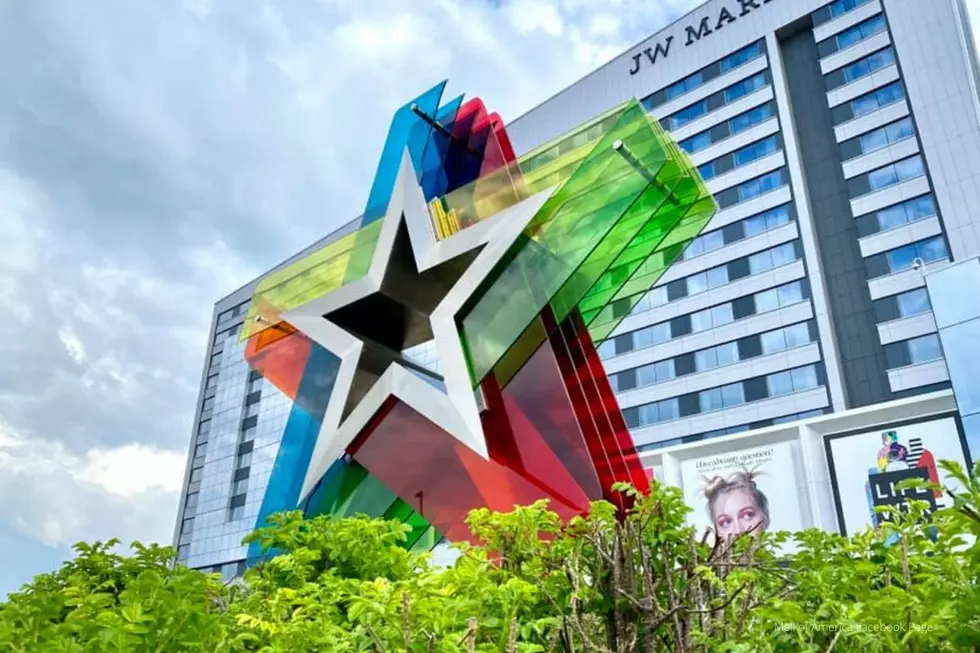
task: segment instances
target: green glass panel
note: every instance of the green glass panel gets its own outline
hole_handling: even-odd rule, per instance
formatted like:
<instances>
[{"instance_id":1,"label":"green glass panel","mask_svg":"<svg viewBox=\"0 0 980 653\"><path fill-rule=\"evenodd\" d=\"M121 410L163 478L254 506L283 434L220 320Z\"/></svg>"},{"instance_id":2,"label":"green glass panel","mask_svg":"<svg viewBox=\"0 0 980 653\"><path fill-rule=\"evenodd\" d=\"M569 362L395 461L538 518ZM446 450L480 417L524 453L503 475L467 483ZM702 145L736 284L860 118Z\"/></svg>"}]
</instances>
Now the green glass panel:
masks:
<instances>
[{"instance_id":1,"label":"green glass panel","mask_svg":"<svg viewBox=\"0 0 980 653\"><path fill-rule=\"evenodd\" d=\"M685 220L695 202L708 191L684 152L680 150L658 124L650 119L635 100L624 107L612 127L606 128L590 152L536 214L520 239L505 257L460 324L473 382L478 383L492 370L508 378L524 362L531 342L525 342L512 351L536 316L549 303L559 323L576 308L593 320L658 249L669 253L673 230L696 234L706 220L696 224Z\"/></svg>"}]
</instances>

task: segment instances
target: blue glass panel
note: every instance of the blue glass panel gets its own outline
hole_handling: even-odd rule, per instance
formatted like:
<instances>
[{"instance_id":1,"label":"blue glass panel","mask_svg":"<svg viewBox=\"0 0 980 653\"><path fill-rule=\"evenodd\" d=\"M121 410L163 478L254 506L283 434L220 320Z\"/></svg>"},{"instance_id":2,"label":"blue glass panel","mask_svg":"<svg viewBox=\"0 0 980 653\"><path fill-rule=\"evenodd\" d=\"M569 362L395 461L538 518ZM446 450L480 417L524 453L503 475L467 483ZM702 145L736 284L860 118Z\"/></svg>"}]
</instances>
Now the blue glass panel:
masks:
<instances>
[{"instance_id":1,"label":"blue glass panel","mask_svg":"<svg viewBox=\"0 0 980 653\"><path fill-rule=\"evenodd\" d=\"M294 509L298 504L303 481L310 462L324 413L335 383L341 359L314 343L295 400L289 415L256 521L256 528L264 525L268 516L276 512ZM249 547L248 558L257 560L261 554L258 543L252 543Z\"/></svg>"},{"instance_id":2,"label":"blue glass panel","mask_svg":"<svg viewBox=\"0 0 980 653\"><path fill-rule=\"evenodd\" d=\"M362 226L369 224L383 217L387 209L403 153L408 146L417 174L422 170L423 157L432 129L412 111L412 105L417 105L420 110L431 116L438 115L439 106L446 83L444 80L395 112L389 130L363 216Z\"/></svg>"},{"instance_id":3,"label":"blue glass panel","mask_svg":"<svg viewBox=\"0 0 980 653\"><path fill-rule=\"evenodd\" d=\"M451 142L448 135L437 129L429 129L430 135L423 154L421 180L424 196L428 200L445 195L449 189L445 165ZM455 122L457 114L464 97L460 95L443 106L437 114L432 114L438 123L451 131Z\"/></svg>"}]
</instances>

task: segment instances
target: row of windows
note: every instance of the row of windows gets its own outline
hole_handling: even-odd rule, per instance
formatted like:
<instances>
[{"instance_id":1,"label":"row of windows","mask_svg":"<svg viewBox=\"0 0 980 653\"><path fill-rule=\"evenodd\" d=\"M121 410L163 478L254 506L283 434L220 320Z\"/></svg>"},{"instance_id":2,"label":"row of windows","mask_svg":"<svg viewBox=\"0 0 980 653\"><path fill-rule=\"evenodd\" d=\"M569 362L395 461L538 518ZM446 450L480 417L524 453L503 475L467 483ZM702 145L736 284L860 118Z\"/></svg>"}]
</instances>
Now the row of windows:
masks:
<instances>
[{"instance_id":1,"label":"row of windows","mask_svg":"<svg viewBox=\"0 0 980 653\"><path fill-rule=\"evenodd\" d=\"M619 113L617 112L603 120L569 137L565 138L554 146L538 154L521 164L521 169L525 174L542 167L566 154L598 139L614 126L619 117Z\"/></svg>"},{"instance_id":2,"label":"row of windows","mask_svg":"<svg viewBox=\"0 0 980 653\"><path fill-rule=\"evenodd\" d=\"M861 237L902 226L910 223L929 218L936 215L936 204L932 194L920 196L857 218L858 234Z\"/></svg>"},{"instance_id":3,"label":"row of windows","mask_svg":"<svg viewBox=\"0 0 980 653\"><path fill-rule=\"evenodd\" d=\"M931 304L926 289L922 287L896 295L886 297L875 300L874 304L877 323L884 323L894 320L906 318L926 313L931 311Z\"/></svg>"},{"instance_id":4,"label":"row of windows","mask_svg":"<svg viewBox=\"0 0 980 653\"><path fill-rule=\"evenodd\" d=\"M788 183L788 173L784 167L733 187L727 188L715 194L715 198L720 208L725 209L740 203L751 200L783 187Z\"/></svg>"},{"instance_id":5,"label":"row of windows","mask_svg":"<svg viewBox=\"0 0 980 653\"><path fill-rule=\"evenodd\" d=\"M874 53L845 66L841 70L842 80L844 84L848 84L865 77L877 71L892 65L896 64L896 56L893 48L890 47Z\"/></svg>"},{"instance_id":6,"label":"row of windows","mask_svg":"<svg viewBox=\"0 0 980 653\"><path fill-rule=\"evenodd\" d=\"M892 343L885 346L886 361L888 369L894 369L910 365L924 363L937 360L943 357L941 345L936 333L904 341Z\"/></svg>"},{"instance_id":7,"label":"row of windows","mask_svg":"<svg viewBox=\"0 0 980 653\"><path fill-rule=\"evenodd\" d=\"M921 156L917 155L912 157L895 162L848 180L849 191L852 198L889 187L925 175L924 163Z\"/></svg>"},{"instance_id":8,"label":"row of windows","mask_svg":"<svg viewBox=\"0 0 980 653\"><path fill-rule=\"evenodd\" d=\"M705 233L694 239L684 251L681 256L682 260L689 260L719 249L726 245L756 236L775 229L788 223L793 219L791 215L791 205L787 204L744 219L720 229Z\"/></svg>"},{"instance_id":9,"label":"row of windows","mask_svg":"<svg viewBox=\"0 0 980 653\"><path fill-rule=\"evenodd\" d=\"M774 135L744 147L721 158L731 157L724 166L720 165L718 159L698 166L698 170L705 181L718 175L740 167L779 151L780 145L778 136Z\"/></svg>"},{"instance_id":10,"label":"row of windows","mask_svg":"<svg viewBox=\"0 0 980 653\"><path fill-rule=\"evenodd\" d=\"M872 0L837 0L829 5L828 7L831 18L836 18L851 11L856 8L871 1Z\"/></svg>"},{"instance_id":11,"label":"row of windows","mask_svg":"<svg viewBox=\"0 0 980 653\"><path fill-rule=\"evenodd\" d=\"M651 110L686 94L716 78L740 67L762 55L764 51L761 41L747 46L700 70L645 98L643 103L647 110Z\"/></svg>"},{"instance_id":12,"label":"row of windows","mask_svg":"<svg viewBox=\"0 0 980 653\"><path fill-rule=\"evenodd\" d=\"M841 144L842 160L846 161L871 152L876 151L914 137L915 132L911 117L907 117L898 121L873 130Z\"/></svg>"},{"instance_id":13,"label":"row of windows","mask_svg":"<svg viewBox=\"0 0 980 653\"><path fill-rule=\"evenodd\" d=\"M767 121L775 116L775 105L771 101L736 116L705 131L680 141L678 145L690 154L693 154L707 148L716 143L754 127Z\"/></svg>"},{"instance_id":14,"label":"row of windows","mask_svg":"<svg viewBox=\"0 0 980 653\"><path fill-rule=\"evenodd\" d=\"M790 283L749 295L665 322L660 323L620 335L601 344L599 354L604 360L632 351L650 347L675 338L716 328L750 316L772 311L803 301L809 296L803 281L795 281Z\"/></svg>"},{"instance_id":15,"label":"row of windows","mask_svg":"<svg viewBox=\"0 0 980 653\"><path fill-rule=\"evenodd\" d=\"M691 122L698 119L712 111L738 100L766 86L768 82L766 72L761 72L738 82L728 87L716 95L717 99L705 98L665 118L663 122L668 130L676 130Z\"/></svg>"},{"instance_id":16,"label":"row of windows","mask_svg":"<svg viewBox=\"0 0 980 653\"><path fill-rule=\"evenodd\" d=\"M682 396L624 409L623 414L628 427L635 429L684 417L733 407L751 402L813 389L822 386L821 376L816 364L801 367Z\"/></svg>"},{"instance_id":17,"label":"row of windows","mask_svg":"<svg viewBox=\"0 0 980 653\"><path fill-rule=\"evenodd\" d=\"M812 411L790 414L775 418L757 421L750 424L744 424L711 431L638 446L636 450L640 452L654 450L672 446L691 443L728 435L736 434L777 425L784 424L820 416L825 413L825 409L817 409Z\"/></svg>"},{"instance_id":18,"label":"row of windows","mask_svg":"<svg viewBox=\"0 0 980 653\"><path fill-rule=\"evenodd\" d=\"M874 112L904 99L905 95L905 90L901 82L895 82L876 90L868 93L832 109L835 124L839 124Z\"/></svg>"},{"instance_id":19,"label":"row of windows","mask_svg":"<svg viewBox=\"0 0 980 653\"><path fill-rule=\"evenodd\" d=\"M822 59L834 53L854 46L884 31L887 27L882 13L877 15L859 23L817 44L818 54Z\"/></svg>"},{"instance_id":20,"label":"row of windows","mask_svg":"<svg viewBox=\"0 0 980 653\"><path fill-rule=\"evenodd\" d=\"M926 264L948 258L948 253L945 242L941 236L932 238L914 243L865 259L868 270L868 278L874 278L899 272L913 268L917 258Z\"/></svg>"},{"instance_id":21,"label":"row of windows","mask_svg":"<svg viewBox=\"0 0 980 653\"><path fill-rule=\"evenodd\" d=\"M217 316L216 323L220 325L224 324L232 319L243 315L247 312L250 302L246 301L236 306L221 313Z\"/></svg>"},{"instance_id":22,"label":"row of windows","mask_svg":"<svg viewBox=\"0 0 980 653\"><path fill-rule=\"evenodd\" d=\"M810 344L813 338L810 323L805 322L710 347L673 358L622 371L609 376L613 388L619 392L650 386L690 374L694 374L729 365L760 356L767 355Z\"/></svg>"}]
</instances>

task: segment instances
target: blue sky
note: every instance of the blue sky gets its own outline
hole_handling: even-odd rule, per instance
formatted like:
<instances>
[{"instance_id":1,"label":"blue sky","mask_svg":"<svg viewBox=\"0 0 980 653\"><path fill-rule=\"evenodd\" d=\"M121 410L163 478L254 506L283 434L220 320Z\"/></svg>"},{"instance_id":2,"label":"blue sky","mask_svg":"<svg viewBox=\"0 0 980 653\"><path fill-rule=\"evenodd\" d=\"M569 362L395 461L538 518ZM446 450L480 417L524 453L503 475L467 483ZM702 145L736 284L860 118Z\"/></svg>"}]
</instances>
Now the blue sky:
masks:
<instances>
[{"instance_id":1,"label":"blue sky","mask_svg":"<svg viewBox=\"0 0 980 653\"><path fill-rule=\"evenodd\" d=\"M73 542L103 538L170 542L212 304L226 293L359 213L393 109L439 80L449 78L451 92L479 95L507 121L697 5L698 0L124 0L0 0L0 303L6 310L0 336L0 596L68 556Z\"/></svg>"}]
</instances>

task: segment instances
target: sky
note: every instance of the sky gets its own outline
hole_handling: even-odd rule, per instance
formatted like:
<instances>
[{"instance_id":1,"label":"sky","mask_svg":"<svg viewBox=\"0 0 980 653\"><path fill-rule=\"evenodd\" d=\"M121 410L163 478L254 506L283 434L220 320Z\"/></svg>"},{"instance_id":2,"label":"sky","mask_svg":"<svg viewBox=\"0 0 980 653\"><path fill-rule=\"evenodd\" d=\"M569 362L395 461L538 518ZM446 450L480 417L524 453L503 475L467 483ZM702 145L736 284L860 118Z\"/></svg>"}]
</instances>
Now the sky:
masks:
<instances>
[{"instance_id":1,"label":"sky","mask_svg":"<svg viewBox=\"0 0 980 653\"><path fill-rule=\"evenodd\" d=\"M112 538L170 543L213 304L248 280L361 213L393 110L446 77L450 94L479 95L506 120L512 119L702 2L698 0L0 0L0 307L0 502L0 596L71 555L73 542ZM969 0L975 16L980 0Z\"/></svg>"}]
</instances>

